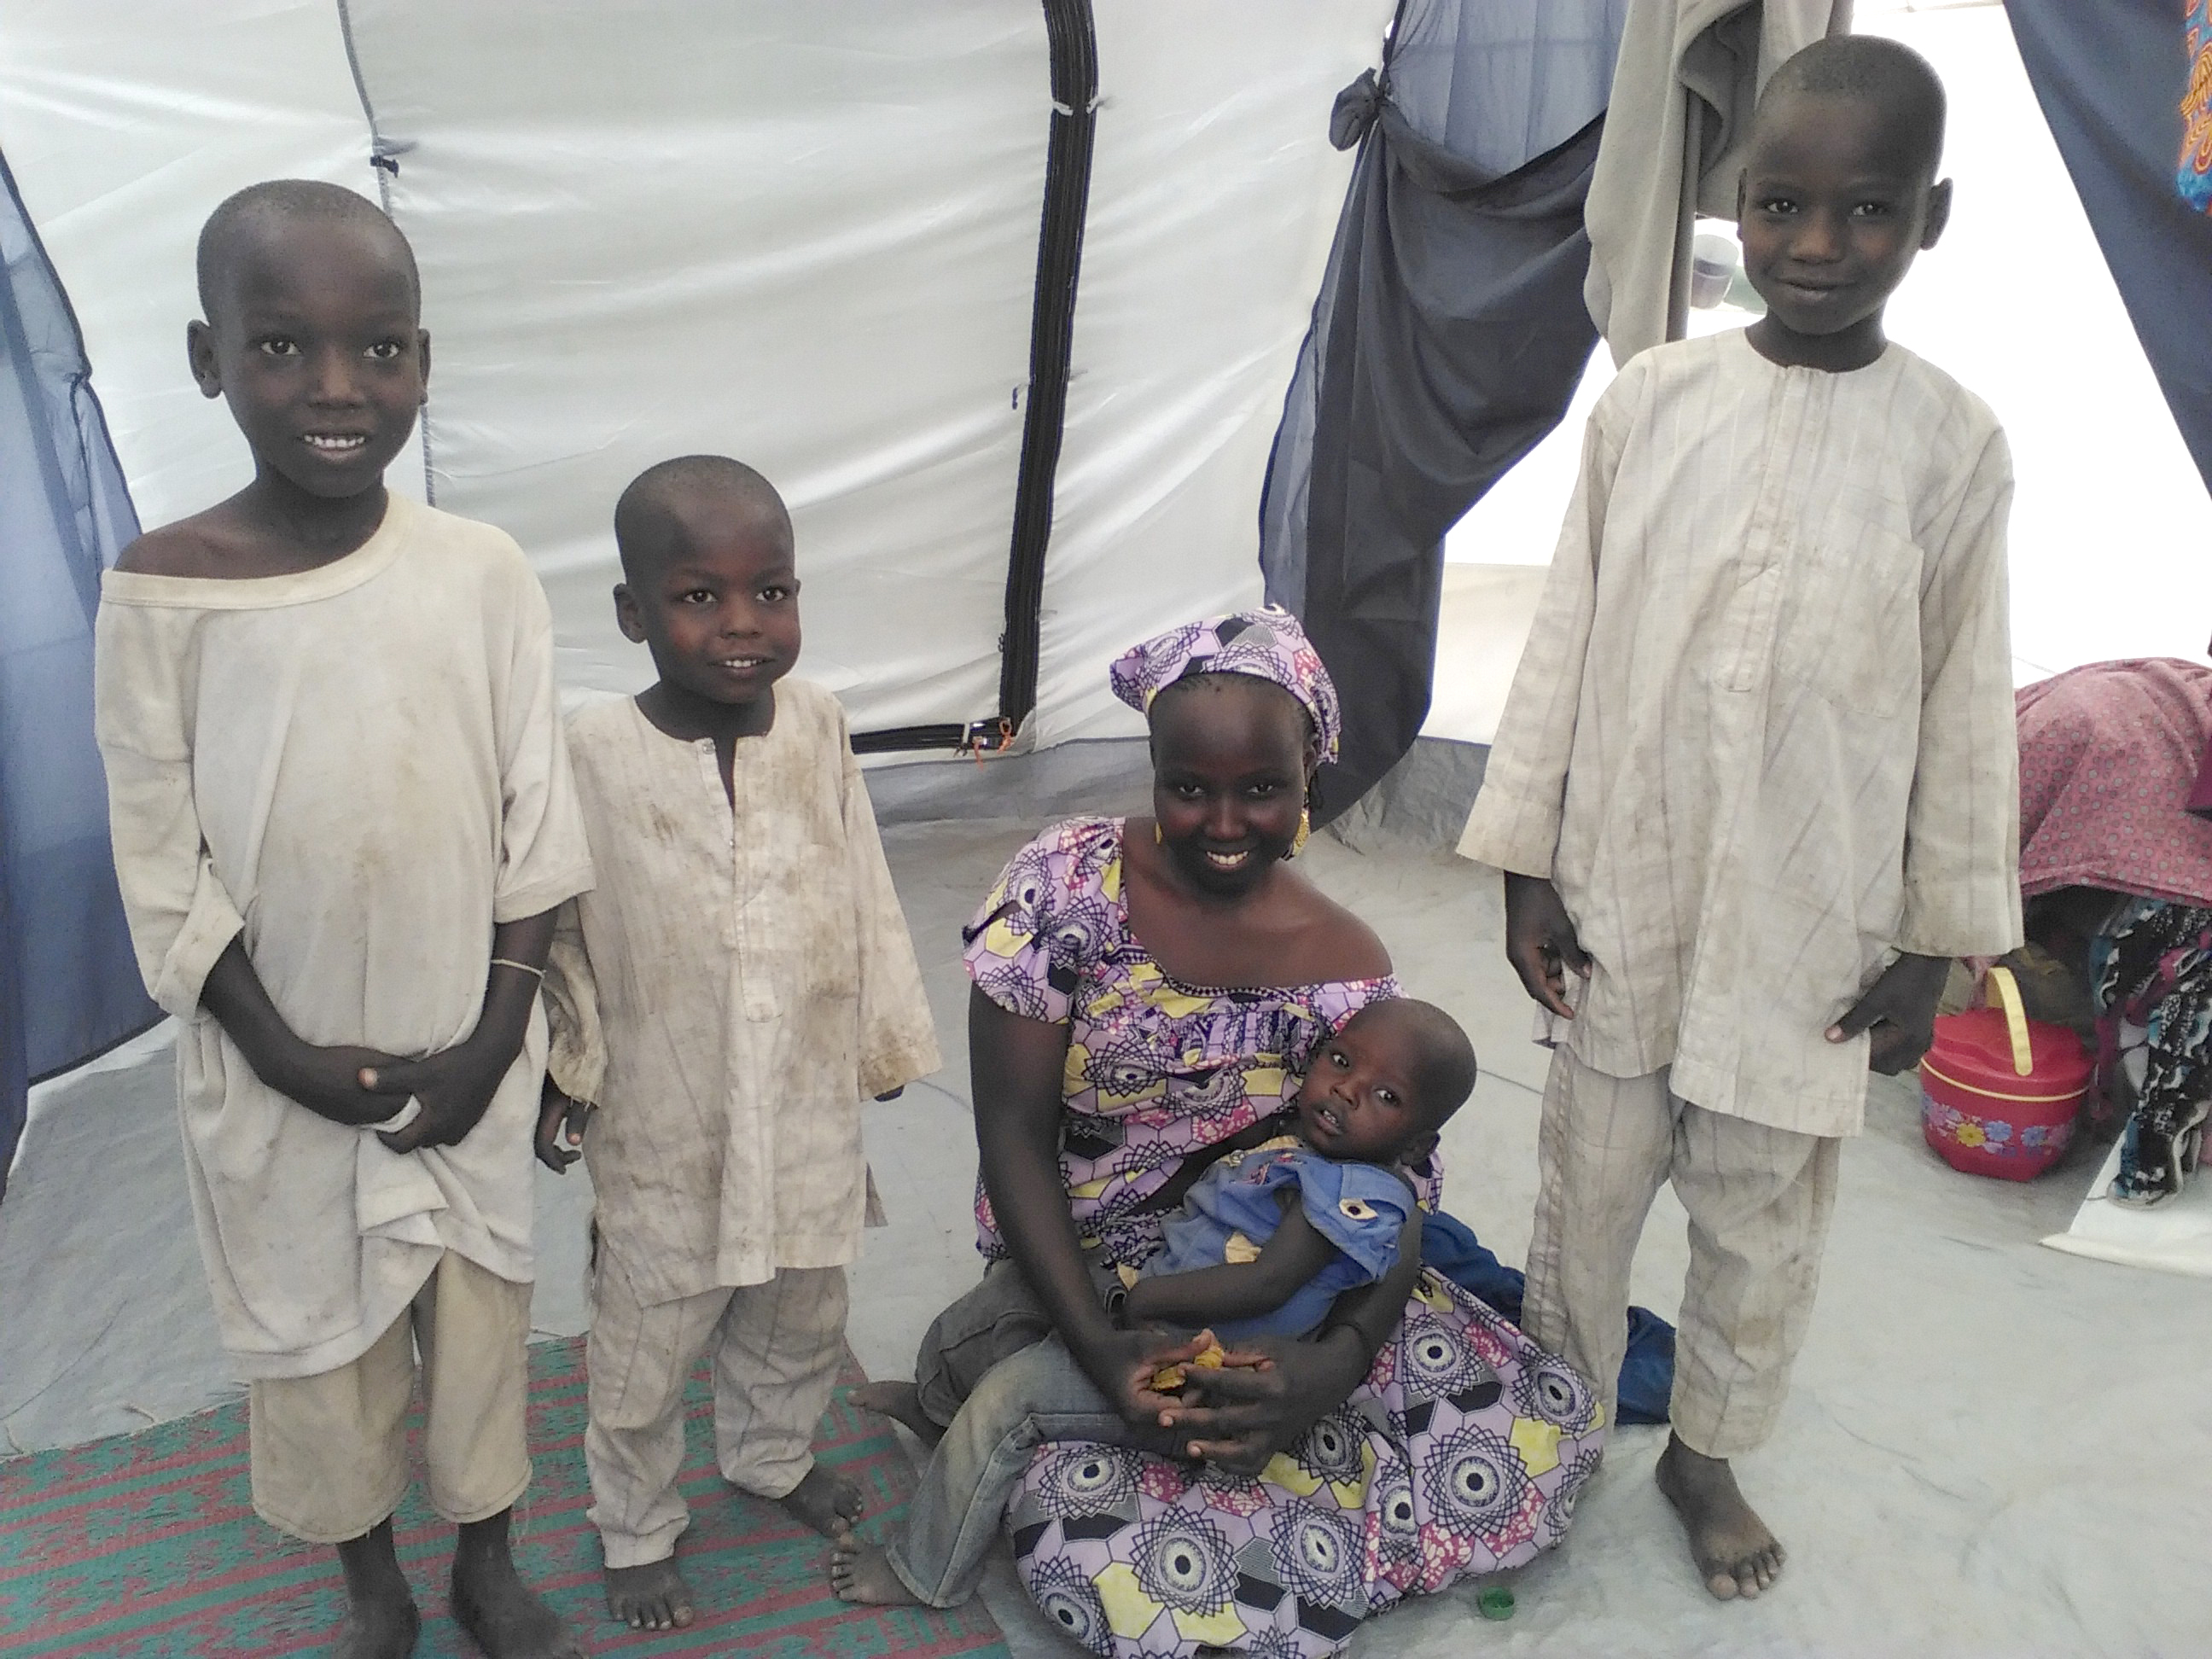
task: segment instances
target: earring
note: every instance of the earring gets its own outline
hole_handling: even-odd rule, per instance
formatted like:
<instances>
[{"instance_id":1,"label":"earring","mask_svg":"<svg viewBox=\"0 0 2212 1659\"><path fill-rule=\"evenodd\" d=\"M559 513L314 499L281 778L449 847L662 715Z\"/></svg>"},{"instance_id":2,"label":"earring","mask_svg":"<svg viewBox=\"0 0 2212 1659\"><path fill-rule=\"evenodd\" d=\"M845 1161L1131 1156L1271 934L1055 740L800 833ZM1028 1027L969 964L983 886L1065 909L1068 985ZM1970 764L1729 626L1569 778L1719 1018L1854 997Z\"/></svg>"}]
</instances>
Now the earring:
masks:
<instances>
[{"instance_id":1,"label":"earring","mask_svg":"<svg viewBox=\"0 0 2212 1659\"><path fill-rule=\"evenodd\" d=\"M1153 836L1156 846L1164 844L1164 831L1157 821L1154 824Z\"/></svg>"},{"instance_id":2,"label":"earring","mask_svg":"<svg viewBox=\"0 0 2212 1659\"><path fill-rule=\"evenodd\" d=\"M1291 842L1282 856L1285 862L1293 860L1302 853L1310 838L1310 817L1309 810L1302 809L1299 827Z\"/></svg>"}]
</instances>

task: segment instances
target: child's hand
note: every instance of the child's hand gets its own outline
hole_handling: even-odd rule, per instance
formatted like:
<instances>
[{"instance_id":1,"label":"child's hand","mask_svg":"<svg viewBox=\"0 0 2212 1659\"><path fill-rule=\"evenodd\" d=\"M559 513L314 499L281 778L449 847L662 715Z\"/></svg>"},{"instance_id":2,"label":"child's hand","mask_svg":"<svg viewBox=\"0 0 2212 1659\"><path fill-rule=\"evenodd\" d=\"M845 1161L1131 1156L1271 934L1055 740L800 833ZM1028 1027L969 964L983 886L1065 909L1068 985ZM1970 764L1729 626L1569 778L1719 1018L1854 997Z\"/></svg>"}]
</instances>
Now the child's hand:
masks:
<instances>
[{"instance_id":1,"label":"child's hand","mask_svg":"<svg viewBox=\"0 0 2212 1659\"><path fill-rule=\"evenodd\" d=\"M538 1159L556 1173L562 1174L581 1156L581 1146L586 1127L594 1109L589 1103L576 1100L563 1093L549 1076L543 1087L540 1114L534 1142Z\"/></svg>"},{"instance_id":2,"label":"child's hand","mask_svg":"<svg viewBox=\"0 0 2212 1659\"><path fill-rule=\"evenodd\" d=\"M395 1056L368 1048L351 1046L319 1047L295 1041L280 1060L271 1061L263 1080L288 1097L325 1119L350 1127L368 1127L394 1116L401 1104L365 1088L360 1079L365 1073L401 1063Z\"/></svg>"},{"instance_id":3,"label":"child's hand","mask_svg":"<svg viewBox=\"0 0 2212 1659\"><path fill-rule=\"evenodd\" d=\"M1950 965L1948 958L1902 954L1890 964L1845 1014L1825 1033L1829 1042L1845 1042L1863 1031L1870 1032L1869 1070L1891 1076L1917 1065L1932 1042L1936 1008Z\"/></svg>"},{"instance_id":4,"label":"child's hand","mask_svg":"<svg viewBox=\"0 0 2212 1659\"><path fill-rule=\"evenodd\" d=\"M361 1087L389 1101L413 1097L420 1103L420 1115L401 1129L379 1133L379 1139L394 1153L408 1153L425 1146L448 1146L460 1143L480 1121L515 1056L502 1046L471 1040L417 1060L395 1060L361 1070Z\"/></svg>"},{"instance_id":5,"label":"child's hand","mask_svg":"<svg viewBox=\"0 0 2212 1659\"><path fill-rule=\"evenodd\" d=\"M319 1116L347 1127L368 1127L394 1116L401 1105L365 1090L360 1079L364 1072L398 1063L390 1054L359 1046L319 1046L304 1042L280 1016L253 968L240 935L233 939L207 975L201 992L201 1006L211 1014L255 1074L267 1086Z\"/></svg>"},{"instance_id":6,"label":"child's hand","mask_svg":"<svg viewBox=\"0 0 2212 1659\"><path fill-rule=\"evenodd\" d=\"M1548 879L1506 872L1504 878L1506 956L1530 996L1559 1018L1572 1019L1573 1012L1565 997L1565 969L1586 979L1591 971L1590 959L1579 945L1575 927L1553 884Z\"/></svg>"}]
</instances>

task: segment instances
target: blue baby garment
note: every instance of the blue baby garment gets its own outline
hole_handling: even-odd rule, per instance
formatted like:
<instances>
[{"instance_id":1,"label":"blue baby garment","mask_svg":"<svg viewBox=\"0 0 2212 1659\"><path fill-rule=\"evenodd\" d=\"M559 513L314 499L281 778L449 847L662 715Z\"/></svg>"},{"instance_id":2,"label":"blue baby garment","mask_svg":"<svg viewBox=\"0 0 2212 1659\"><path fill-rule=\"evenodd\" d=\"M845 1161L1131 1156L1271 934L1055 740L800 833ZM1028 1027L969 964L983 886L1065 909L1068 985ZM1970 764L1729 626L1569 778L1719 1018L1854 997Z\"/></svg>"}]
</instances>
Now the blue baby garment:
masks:
<instances>
[{"instance_id":1,"label":"blue baby garment","mask_svg":"<svg viewBox=\"0 0 2212 1659\"><path fill-rule=\"evenodd\" d=\"M1395 1261L1399 1235L1416 1201L1406 1181L1389 1170L1369 1164L1332 1161L1301 1144L1272 1142L1246 1152L1229 1154L1207 1170L1186 1196L1182 1211L1164 1222L1164 1246L1140 1270L1145 1277L1249 1261L1273 1236L1283 1215L1282 1189L1295 1187L1306 1219L1338 1252L1336 1258L1279 1308L1265 1316L1212 1324L1216 1335L1226 1344L1254 1335L1301 1336L1318 1327L1338 1294L1382 1278Z\"/></svg>"}]
</instances>

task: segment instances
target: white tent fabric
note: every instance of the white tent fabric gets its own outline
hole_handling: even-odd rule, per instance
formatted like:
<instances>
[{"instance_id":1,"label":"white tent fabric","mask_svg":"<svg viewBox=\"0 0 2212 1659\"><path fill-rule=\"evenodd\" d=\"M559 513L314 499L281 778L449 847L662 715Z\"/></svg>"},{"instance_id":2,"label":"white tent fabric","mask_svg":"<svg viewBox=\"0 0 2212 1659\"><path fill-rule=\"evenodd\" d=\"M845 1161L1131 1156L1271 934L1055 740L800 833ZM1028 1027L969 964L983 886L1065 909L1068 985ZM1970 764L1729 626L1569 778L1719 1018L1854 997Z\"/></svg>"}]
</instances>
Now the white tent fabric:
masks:
<instances>
[{"instance_id":1,"label":"white tent fabric","mask_svg":"<svg viewBox=\"0 0 2212 1659\"><path fill-rule=\"evenodd\" d=\"M1047 581L1037 741L1141 733L1141 722L1106 693L1103 669L1111 655L1163 625L1259 600L1258 501L1267 458L1349 178L1351 158L1329 148L1326 118L1336 91L1376 62L1392 9L1387 0L1115 0L1097 7L1103 99L1074 334L1075 357Z\"/></svg>"},{"instance_id":2,"label":"white tent fabric","mask_svg":"<svg viewBox=\"0 0 2212 1659\"><path fill-rule=\"evenodd\" d=\"M349 7L355 58L380 141L399 153L389 200L422 261L434 356L428 434L439 504L513 532L538 562L555 605L564 682L599 690L635 690L650 671L613 627L611 508L626 482L656 459L701 450L738 454L779 483L799 522L808 675L852 699L857 725L977 719L994 708L1006 538L1022 428L1010 394L1024 377L1048 100L1042 11L994 0L905 9L840 0L807 5L494 7L382 0Z\"/></svg>"},{"instance_id":3,"label":"white tent fabric","mask_svg":"<svg viewBox=\"0 0 2212 1659\"><path fill-rule=\"evenodd\" d=\"M656 459L697 449L738 453L780 483L797 516L808 637L802 671L845 697L857 729L983 720L994 714L1051 94L1043 9L1033 0L945 0L922 9L870 1L448 5L428 0L212 0L185 9L131 0L14 0L0 15L0 140L75 305L143 520L155 525L220 500L248 476L242 442L184 374L181 324L195 314L190 257L199 222L228 191L266 176L319 176L387 197L422 259L435 357L426 431L428 484L439 505L505 526L532 552L553 597L564 681L574 690L635 690L649 671L611 626L611 505L623 482ZM1257 595L1255 507L1266 453L1347 175L1325 131L1333 93L1376 59L1389 0L1125 0L1097 10L1100 99L1032 743L1138 731L1103 688L1105 662L1146 631ZM373 136L398 169L382 181L368 164Z\"/></svg>"},{"instance_id":4,"label":"white tent fabric","mask_svg":"<svg viewBox=\"0 0 2212 1659\"><path fill-rule=\"evenodd\" d=\"M1449 562L1443 568L1439 607L1437 673L1422 734L1456 741L1488 744L1493 738L1548 574L1547 565ZM1521 474L1517 466L1498 487L1502 489Z\"/></svg>"},{"instance_id":5,"label":"white tent fabric","mask_svg":"<svg viewBox=\"0 0 2212 1659\"><path fill-rule=\"evenodd\" d=\"M193 277L193 245L204 216L227 193L264 177L322 179L375 194L368 127L354 87L334 7L326 1L198 0L189 9L155 0L12 0L0 9L0 148L76 313L112 437L143 524L155 526L201 508L240 488L251 477L250 458L227 413L202 399L185 368L184 324L198 314ZM398 464L391 471L392 486L422 495L421 469Z\"/></svg>"}]
</instances>

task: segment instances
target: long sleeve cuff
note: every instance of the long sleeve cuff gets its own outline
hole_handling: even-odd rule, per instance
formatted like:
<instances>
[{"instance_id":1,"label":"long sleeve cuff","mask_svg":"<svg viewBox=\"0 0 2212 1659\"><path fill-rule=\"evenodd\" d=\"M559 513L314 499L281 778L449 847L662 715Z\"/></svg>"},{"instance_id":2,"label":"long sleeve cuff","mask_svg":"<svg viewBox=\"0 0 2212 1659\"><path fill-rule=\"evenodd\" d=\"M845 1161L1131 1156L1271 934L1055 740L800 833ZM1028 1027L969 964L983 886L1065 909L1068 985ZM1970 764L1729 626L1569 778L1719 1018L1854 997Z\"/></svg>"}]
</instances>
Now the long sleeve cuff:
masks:
<instances>
[{"instance_id":1,"label":"long sleeve cuff","mask_svg":"<svg viewBox=\"0 0 2212 1659\"><path fill-rule=\"evenodd\" d=\"M2008 876L1936 880L1907 876L1903 915L1894 943L1899 950L1911 954L1946 957L2002 955L2021 944L2023 934L2018 884Z\"/></svg>"},{"instance_id":2,"label":"long sleeve cuff","mask_svg":"<svg viewBox=\"0 0 2212 1659\"><path fill-rule=\"evenodd\" d=\"M548 1075L558 1090L573 1099L599 1107L605 1079L605 1056L573 1040L574 1032L555 1033L549 1045Z\"/></svg>"},{"instance_id":3,"label":"long sleeve cuff","mask_svg":"<svg viewBox=\"0 0 2212 1659\"><path fill-rule=\"evenodd\" d=\"M1985 915L1978 920L1961 915L1947 906L1940 914L1917 914L1909 907L1895 943L1898 949L1904 953L1939 957L1998 957L2017 948L2023 941L2023 931L2016 911L2008 922L2000 916Z\"/></svg>"},{"instance_id":4,"label":"long sleeve cuff","mask_svg":"<svg viewBox=\"0 0 2212 1659\"><path fill-rule=\"evenodd\" d=\"M590 963L574 903L565 906L558 920L542 986L549 1039L548 1073L555 1085L572 1098L600 1106L608 1057Z\"/></svg>"},{"instance_id":5,"label":"long sleeve cuff","mask_svg":"<svg viewBox=\"0 0 2212 1659\"><path fill-rule=\"evenodd\" d=\"M868 1045L859 1073L862 1095L874 1097L938 1071L943 1063L933 1030L916 1032L902 1033Z\"/></svg>"},{"instance_id":6,"label":"long sleeve cuff","mask_svg":"<svg viewBox=\"0 0 2212 1659\"><path fill-rule=\"evenodd\" d=\"M1456 849L1460 857L1516 874L1547 879L1552 876L1559 830L1559 813L1544 812L1504 799L1504 795L1479 792Z\"/></svg>"}]
</instances>

